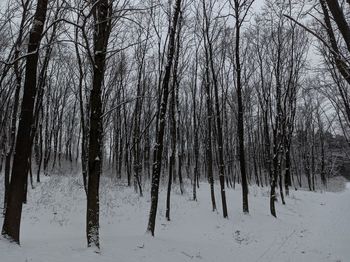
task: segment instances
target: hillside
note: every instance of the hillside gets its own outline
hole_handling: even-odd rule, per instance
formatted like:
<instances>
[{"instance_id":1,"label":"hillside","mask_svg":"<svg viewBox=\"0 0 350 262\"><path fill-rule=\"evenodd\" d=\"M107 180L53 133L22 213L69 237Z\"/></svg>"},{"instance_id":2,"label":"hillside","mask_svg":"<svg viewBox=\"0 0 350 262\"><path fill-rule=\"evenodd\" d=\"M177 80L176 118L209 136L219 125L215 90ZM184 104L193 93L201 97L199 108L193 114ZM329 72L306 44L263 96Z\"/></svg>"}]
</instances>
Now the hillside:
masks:
<instances>
[{"instance_id":1,"label":"hillside","mask_svg":"<svg viewBox=\"0 0 350 262\"><path fill-rule=\"evenodd\" d=\"M241 210L241 192L239 187L234 190L227 188L229 219L223 219L220 213L221 207L219 200L218 187L216 189L219 212L211 212L210 207L209 188L207 184L202 183L198 192L198 202L190 201L190 191L181 196L176 190L172 197L171 222L165 220L165 190L161 191L157 220L155 238L145 234L149 208L149 194L140 199L131 189L115 183L109 179L103 178L101 186L101 252L98 254L86 248L85 229L85 213L86 203L80 180L76 178L58 177L51 177L29 192L29 202L24 208L20 247L0 239L1 262L56 262L63 261L86 262L119 261L123 262L150 261L225 261L270 262L289 261L308 262L349 261L350 253L348 246L350 242L350 204L350 183L343 192L320 192L292 191L290 196L286 198L287 206L277 205L277 219L269 215L269 197L267 188L250 187L250 215L244 215Z\"/></svg>"}]
</instances>

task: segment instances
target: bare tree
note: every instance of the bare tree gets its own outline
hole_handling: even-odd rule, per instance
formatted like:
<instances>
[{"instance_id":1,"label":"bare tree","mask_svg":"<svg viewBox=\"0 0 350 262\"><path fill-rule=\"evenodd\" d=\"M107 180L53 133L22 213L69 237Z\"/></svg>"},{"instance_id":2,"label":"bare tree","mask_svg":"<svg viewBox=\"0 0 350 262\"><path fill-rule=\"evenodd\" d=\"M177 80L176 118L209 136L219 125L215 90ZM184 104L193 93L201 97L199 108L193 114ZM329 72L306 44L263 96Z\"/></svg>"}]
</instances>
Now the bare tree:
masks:
<instances>
[{"instance_id":1,"label":"bare tree","mask_svg":"<svg viewBox=\"0 0 350 262\"><path fill-rule=\"evenodd\" d=\"M33 117L34 105L37 89L36 83L37 79L37 69L39 54L40 43L42 38L42 34L46 18L46 15L48 0L38 0L36 9L29 36L28 53L26 60L23 100L21 107L21 114L19 120L12 171L7 204L4 222L2 230L2 234L11 240L19 244L20 226L23 198L27 176L27 172L29 163L29 158L31 150L31 140L27 138L31 136L31 127L33 123Z\"/></svg>"},{"instance_id":2,"label":"bare tree","mask_svg":"<svg viewBox=\"0 0 350 262\"><path fill-rule=\"evenodd\" d=\"M153 165L151 191L151 205L148 224L147 228L147 232L151 233L154 237L155 223L157 210L159 185L161 168L162 161L163 143L164 134L165 128L165 123L168 100L169 92L169 87L171 72L175 51L175 46L176 34L181 8L181 0L176 0L174 8L173 18L171 24L169 28L169 38L167 55L167 59L164 71L164 75L162 80L161 91L162 93L159 99L161 100L158 106L157 124L156 139L154 148L153 161Z\"/></svg>"},{"instance_id":3,"label":"bare tree","mask_svg":"<svg viewBox=\"0 0 350 262\"><path fill-rule=\"evenodd\" d=\"M235 28L236 32L235 37L235 59L236 81L237 102L238 110L237 127L238 143L238 147L240 167L241 177L242 181L243 213L249 213L248 196L248 187L246 169L245 155L244 142L244 120L243 95L243 90L241 78L241 70L240 45L241 29L242 25L248 14L250 8L254 2L254 0L234 0L233 3L231 1L230 3L233 8L234 12L235 22Z\"/></svg>"}]
</instances>

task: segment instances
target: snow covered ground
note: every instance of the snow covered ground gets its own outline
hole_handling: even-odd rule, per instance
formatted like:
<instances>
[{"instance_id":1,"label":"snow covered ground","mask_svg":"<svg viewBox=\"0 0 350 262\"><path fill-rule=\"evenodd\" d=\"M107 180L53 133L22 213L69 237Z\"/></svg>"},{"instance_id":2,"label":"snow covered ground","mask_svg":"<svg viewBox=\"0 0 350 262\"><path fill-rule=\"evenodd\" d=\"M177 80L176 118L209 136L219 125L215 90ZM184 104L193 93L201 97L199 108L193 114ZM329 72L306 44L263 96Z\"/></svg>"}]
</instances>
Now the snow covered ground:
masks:
<instances>
[{"instance_id":1,"label":"snow covered ground","mask_svg":"<svg viewBox=\"0 0 350 262\"><path fill-rule=\"evenodd\" d=\"M253 262L285 262L289 261L306 262L321 262L325 261L344 262L350 261L350 183L343 192L333 193L312 193L304 191L292 191L290 196L286 198L287 206L277 205L277 219L269 214L268 188L250 187L250 215L241 214L241 189L228 189L227 194L229 213L229 219L222 219L218 188L216 194L219 213L211 213L209 186L203 183L198 193L198 202L190 201L190 191L182 197L175 188L172 198L172 220L168 223L165 218L165 191L161 192L155 239L145 233L150 203L147 191L145 197L140 198L129 188L117 184L107 179L103 179L101 187L101 253L97 254L86 248L85 235L85 213L86 203L79 178L51 177L29 192L29 202L24 208L20 247L0 238L0 262L7 262L103 262L107 261L134 262L153 262L162 261L173 262L188 261L219 262L230 261Z\"/></svg>"}]
</instances>

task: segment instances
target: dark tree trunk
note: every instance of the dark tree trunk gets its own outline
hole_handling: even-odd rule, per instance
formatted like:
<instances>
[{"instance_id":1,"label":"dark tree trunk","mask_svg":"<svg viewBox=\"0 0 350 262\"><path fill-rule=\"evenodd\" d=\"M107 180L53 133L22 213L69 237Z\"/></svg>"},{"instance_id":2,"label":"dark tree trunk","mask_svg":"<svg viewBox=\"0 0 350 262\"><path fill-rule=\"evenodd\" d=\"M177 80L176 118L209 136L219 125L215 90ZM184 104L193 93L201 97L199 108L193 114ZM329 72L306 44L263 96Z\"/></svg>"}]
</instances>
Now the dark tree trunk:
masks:
<instances>
[{"instance_id":1,"label":"dark tree trunk","mask_svg":"<svg viewBox=\"0 0 350 262\"><path fill-rule=\"evenodd\" d=\"M145 55L146 51L142 50L141 58L140 59L138 71L137 94L134 113L133 118L134 118L133 135L133 156L134 184L134 188L136 193L138 190L141 197L143 195L140 177L142 169L142 162L140 153L141 153L140 137L141 129L140 131L141 119L142 104L143 100L142 97L144 92L142 82L142 75L144 63Z\"/></svg>"},{"instance_id":2,"label":"dark tree trunk","mask_svg":"<svg viewBox=\"0 0 350 262\"><path fill-rule=\"evenodd\" d=\"M335 21L341 34L342 34L344 41L346 44L348 50L350 53L350 28L343 12L342 8L339 4L338 0L326 0L329 9L332 14Z\"/></svg>"},{"instance_id":3,"label":"dark tree trunk","mask_svg":"<svg viewBox=\"0 0 350 262\"><path fill-rule=\"evenodd\" d=\"M210 187L211 198L212 206L212 211L216 211L216 205L214 187L213 163L212 142L212 107L210 87L210 77L208 61L206 61L206 65L205 70L206 70L205 83L206 100L207 110L207 129L206 134L207 138L206 145L206 150L207 170L207 174ZM208 60L208 53L206 49L206 60Z\"/></svg>"},{"instance_id":4,"label":"dark tree trunk","mask_svg":"<svg viewBox=\"0 0 350 262\"><path fill-rule=\"evenodd\" d=\"M179 97L178 83L176 86L175 93L176 97L177 115L177 129L176 134L177 132L177 137L178 151L177 149L178 155L178 167L177 169L179 181L180 190L181 196L184 192L183 185L182 166L183 157L184 153L183 154L184 148L183 138L182 136L180 124L180 112Z\"/></svg>"},{"instance_id":5,"label":"dark tree trunk","mask_svg":"<svg viewBox=\"0 0 350 262\"><path fill-rule=\"evenodd\" d=\"M176 103L178 88L178 67L180 51L180 43L181 37L180 39L181 27L181 14L178 23L178 27L176 37L177 41L176 42L176 50L174 60L173 76L172 83L170 103L169 114L170 138L171 140L170 145L171 143L168 172L169 171L167 194L166 205L166 219L170 222L170 206L171 188L173 176L175 168L176 150L177 135L176 122ZM182 177L179 176L180 188L182 194Z\"/></svg>"},{"instance_id":6,"label":"dark tree trunk","mask_svg":"<svg viewBox=\"0 0 350 262\"><path fill-rule=\"evenodd\" d=\"M10 183L11 161L15 145L16 135L17 116L18 110L20 103L19 104L21 86L22 80L22 71L20 68L19 61L14 62L14 71L16 79L16 85L14 98L13 105L11 120L11 126L9 142L9 149L6 153L5 161L4 188L5 192L4 193L4 205L3 214L7 213L6 212L6 208L7 204L9 187ZM27 10L29 4L29 0L26 0L23 5L23 9L21 21L19 29L19 33L16 41L15 46L14 60L18 59L20 52L20 48L22 45L24 30L24 25L26 21L27 17Z\"/></svg>"},{"instance_id":7,"label":"dark tree trunk","mask_svg":"<svg viewBox=\"0 0 350 262\"><path fill-rule=\"evenodd\" d=\"M165 122L168 99L169 91L169 85L173 60L175 52L175 48L176 28L178 23L178 19L180 14L181 4L181 0L176 0L175 4L173 17L172 21L172 25L170 27L168 47L167 56L167 60L163 79L162 84L162 94L161 99L163 100L159 104L157 120L156 143L154 149L154 155L152 176L151 193L151 206L149 215L149 219L147 228L147 232L151 233L153 237L154 236L158 199L159 186L161 170L162 159L163 145L163 141L165 126Z\"/></svg>"},{"instance_id":8,"label":"dark tree trunk","mask_svg":"<svg viewBox=\"0 0 350 262\"><path fill-rule=\"evenodd\" d=\"M223 142L222 127L220 113L220 109L218 91L218 83L215 72L214 65L212 50L210 43L209 44L210 60L214 86L215 107L216 111L216 116L217 136L219 164L219 175L220 187L222 204L223 212L223 217L226 218L228 217L226 198L225 187L225 168L224 159Z\"/></svg>"},{"instance_id":9,"label":"dark tree trunk","mask_svg":"<svg viewBox=\"0 0 350 262\"><path fill-rule=\"evenodd\" d=\"M238 112L237 124L238 142L238 149L240 168L242 184L243 213L249 213L248 198L248 187L246 171L245 155L244 144L244 113L242 92L241 73L240 48L240 32L241 22L239 18L239 13L240 5L239 1L235 1L235 8L236 26L235 51L236 73L237 80L236 85L237 98Z\"/></svg>"},{"instance_id":10,"label":"dark tree trunk","mask_svg":"<svg viewBox=\"0 0 350 262\"><path fill-rule=\"evenodd\" d=\"M290 152L291 148L290 149L290 145L288 142L286 149L285 158L286 156L285 163L285 190L287 197L289 194L289 186L291 186L291 156Z\"/></svg>"},{"instance_id":11,"label":"dark tree trunk","mask_svg":"<svg viewBox=\"0 0 350 262\"><path fill-rule=\"evenodd\" d=\"M87 140L87 131L84 111L83 90L83 70L81 58L78 46L78 28L76 28L75 31L75 52L77 57L79 72L78 93L79 100L80 120L80 127L82 136L81 141L81 163L83 182L84 190L87 196Z\"/></svg>"},{"instance_id":12,"label":"dark tree trunk","mask_svg":"<svg viewBox=\"0 0 350 262\"><path fill-rule=\"evenodd\" d=\"M94 41L93 81L93 86L90 95L90 121L89 136L88 159L88 181L86 230L88 247L94 246L98 248L100 247L99 238L99 183L102 170L102 154L103 142L102 138L103 134L102 120L102 102L101 98L102 92L102 86L104 79L106 54L111 24L110 20L112 7L108 0L100 0L94 7L94 18L95 22Z\"/></svg>"},{"instance_id":13,"label":"dark tree trunk","mask_svg":"<svg viewBox=\"0 0 350 262\"><path fill-rule=\"evenodd\" d=\"M37 68L39 55L38 51L46 18L46 15L48 0L38 0L31 31L29 35L28 54L26 61L24 88L23 98L21 107L21 111L17 134L17 138L16 142L12 168L11 181L9 188L8 201L2 231L2 235L19 244L21 214L24 190L27 177L28 164L29 164L28 160L31 150L31 139L27 139L31 136L31 128L33 124L33 119L34 105L37 89L36 85L37 79Z\"/></svg>"},{"instance_id":14,"label":"dark tree trunk","mask_svg":"<svg viewBox=\"0 0 350 262\"><path fill-rule=\"evenodd\" d=\"M193 120L194 144L194 161L193 182L193 201L197 201L197 196L196 189L197 185L196 185L199 178L199 166L198 168L199 162L199 141L198 134L197 113L197 105L196 101L197 87L197 82L198 62L198 51L196 51L195 65L194 66L195 70L194 83L192 83L193 87L192 95L193 103Z\"/></svg>"},{"instance_id":15,"label":"dark tree trunk","mask_svg":"<svg viewBox=\"0 0 350 262\"><path fill-rule=\"evenodd\" d=\"M173 174L175 170L176 147L176 126L175 105L175 84L173 80L173 85L172 87L170 101L169 116L170 136L170 140L171 138L170 147L170 151L168 171L168 184L167 189L166 208L166 218L169 222L170 220L170 206L171 188L172 184Z\"/></svg>"}]
</instances>

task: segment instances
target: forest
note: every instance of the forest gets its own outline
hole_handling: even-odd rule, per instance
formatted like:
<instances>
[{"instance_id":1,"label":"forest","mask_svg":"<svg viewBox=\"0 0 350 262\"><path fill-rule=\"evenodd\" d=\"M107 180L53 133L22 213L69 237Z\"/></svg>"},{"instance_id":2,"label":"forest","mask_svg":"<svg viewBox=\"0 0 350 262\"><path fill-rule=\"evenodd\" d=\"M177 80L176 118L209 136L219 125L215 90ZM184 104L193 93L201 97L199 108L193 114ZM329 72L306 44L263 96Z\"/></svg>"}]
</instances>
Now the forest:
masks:
<instances>
[{"instance_id":1,"label":"forest","mask_svg":"<svg viewBox=\"0 0 350 262\"><path fill-rule=\"evenodd\" d=\"M273 225L283 221L285 212L299 208L293 201L299 198L309 204L310 199L335 199L330 191L346 191L335 196L348 195L346 182L350 174L350 0L167 0L0 0L0 204L2 229L0 241L0 261L12 261L9 257L1 258L9 249L8 243L21 244L23 219L35 214L36 197L57 190L56 203L73 203L79 192L82 221L85 246L100 254L106 241L99 232L107 204L115 207L113 212L122 213L126 210L100 194L115 194L135 200L131 205L141 205L138 215L143 217L140 234L152 235L146 243L158 237L166 226L175 224L182 205L195 209L205 201L206 213L192 213L199 219L216 214L215 221L227 229L237 222L231 215L238 213L243 220L254 220L257 227L261 216ZM173 261L186 261L204 258L181 250L182 259L176 257ZM348 261L350 254L344 247L342 259L324 260L313 257L304 261ZM349 212L337 216L350 219L350 209L334 201L333 205ZM66 197L58 193L72 186L76 189ZM262 214L255 216L257 203L263 203ZM233 233L241 245L241 229ZM289 253L289 261L303 261ZM259 261L254 258L242 257L243 261ZM344 222L341 226L349 231L350 225ZM31 232L37 237L46 233ZM126 254L122 261L131 261ZM150 261L164 261L153 257ZM265 256L266 262L274 260ZM191 227L184 230L191 234ZM43 261L67 261L49 259Z\"/></svg>"}]
</instances>

